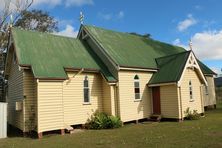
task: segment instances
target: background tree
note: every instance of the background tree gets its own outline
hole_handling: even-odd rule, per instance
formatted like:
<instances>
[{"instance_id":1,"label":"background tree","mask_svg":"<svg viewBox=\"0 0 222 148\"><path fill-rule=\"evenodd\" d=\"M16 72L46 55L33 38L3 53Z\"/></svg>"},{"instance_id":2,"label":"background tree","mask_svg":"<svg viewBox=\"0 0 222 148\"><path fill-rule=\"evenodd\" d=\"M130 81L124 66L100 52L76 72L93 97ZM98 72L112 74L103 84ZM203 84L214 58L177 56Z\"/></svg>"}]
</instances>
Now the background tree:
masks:
<instances>
[{"instance_id":1,"label":"background tree","mask_svg":"<svg viewBox=\"0 0 222 148\"><path fill-rule=\"evenodd\" d=\"M133 32L131 33L130 34L142 37L149 39L151 39L151 34L147 33L143 34L143 35Z\"/></svg>"},{"instance_id":2,"label":"background tree","mask_svg":"<svg viewBox=\"0 0 222 148\"><path fill-rule=\"evenodd\" d=\"M34 0L0 0L0 48L2 52L6 47L8 38L9 29L10 25L13 25L20 16L22 12L28 9L32 4Z\"/></svg>"},{"instance_id":3,"label":"background tree","mask_svg":"<svg viewBox=\"0 0 222 148\"><path fill-rule=\"evenodd\" d=\"M21 17L16 21L15 26L18 27L29 30L35 30L41 32L54 32L58 31L58 21L53 18L55 17L50 16L48 13L41 10L35 10L27 11L28 10L21 12Z\"/></svg>"}]
</instances>

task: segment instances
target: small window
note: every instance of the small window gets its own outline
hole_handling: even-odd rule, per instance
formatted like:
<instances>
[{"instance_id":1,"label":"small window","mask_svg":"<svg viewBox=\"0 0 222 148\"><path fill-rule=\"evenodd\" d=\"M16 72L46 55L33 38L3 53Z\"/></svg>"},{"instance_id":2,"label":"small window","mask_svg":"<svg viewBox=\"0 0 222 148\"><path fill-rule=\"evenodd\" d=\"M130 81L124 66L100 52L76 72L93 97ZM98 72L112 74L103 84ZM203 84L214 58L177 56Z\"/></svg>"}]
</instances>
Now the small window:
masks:
<instances>
[{"instance_id":1,"label":"small window","mask_svg":"<svg viewBox=\"0 0 222 148\"><path fill-rule=\"evenodd\" d=\"M193 100L193 96L192 83L193 82L189 81L189 90L190 100Z\"/></svg>"},{"instance_id":2,"label":"small window","mask_svg":"<svg viewBox=\"0 0 222 148\"><path fill-rule=\"evenodd\" d=\"M138 99L140 99L140 84L138 75L137 74L134 78L134 89L135 97L136 101Z\"/></svg>"},{"instance_id":3,"label":"small window","mask_svg":"<svg viewBox=\"0 0 222 148\"><path fill-rule=\"evenodd\" d=\"M88 96L90 96L89 92L90 94L89 89L89 83L88 76L85 76L84 83L83 81L84 85L83 83L84 87L84 91L83 89L84 97L84 103L89 103L90 101L90 97Z\"/></svg>"},{"instance_id":4,"label":"small window","mask_svg":"<svg viewBox=\"0 0 222 148\"><path fill-rule=\"evenodd\" d=\"M209 93L208 86L205 86L205 95L208 95Z\"/></svg>"}]
</instances>

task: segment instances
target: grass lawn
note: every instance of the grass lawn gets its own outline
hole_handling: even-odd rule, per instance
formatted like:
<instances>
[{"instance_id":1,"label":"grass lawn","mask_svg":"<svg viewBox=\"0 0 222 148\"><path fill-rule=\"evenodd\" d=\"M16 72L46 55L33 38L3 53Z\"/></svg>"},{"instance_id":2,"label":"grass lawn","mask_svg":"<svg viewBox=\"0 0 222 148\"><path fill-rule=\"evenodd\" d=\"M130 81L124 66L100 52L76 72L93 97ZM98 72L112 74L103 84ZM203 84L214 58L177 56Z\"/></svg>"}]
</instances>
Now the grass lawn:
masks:
<instances>
[{"instance_id":1,"label":"grass lawn","mask_svg":"<svg viewBox=\"0 0 222 148\"><path fill-rule=\"evenodd\" d=\"M19 147L24 148L28 147L35 148L52 148L61 147L59 148L68 147L107 147L105 148L114 147L121 147L119 148L128 147L192 147L222 147L222 102L217 107L217 109L206 112L206 117L199 120L194 121L174 122L166 122L156 123L148 122L137 124L132 124L126 125L120 129L108 130L88 130L70 135L66 134L65 136L55 135L50 135L44 136L42 140L37 139L18 137L12 137L5 139L0 139L0 147L6 148L9 147L15 148Z\"/></svg>"}]
</instances>

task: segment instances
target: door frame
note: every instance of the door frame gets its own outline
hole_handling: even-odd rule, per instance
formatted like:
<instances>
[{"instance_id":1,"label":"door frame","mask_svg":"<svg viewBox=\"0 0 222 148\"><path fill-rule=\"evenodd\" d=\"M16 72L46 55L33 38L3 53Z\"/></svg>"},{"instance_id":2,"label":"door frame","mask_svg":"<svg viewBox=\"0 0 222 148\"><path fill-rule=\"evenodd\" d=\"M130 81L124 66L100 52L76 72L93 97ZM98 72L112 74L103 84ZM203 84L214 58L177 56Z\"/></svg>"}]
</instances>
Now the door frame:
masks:
<instances>
[{"instance_id":1,"label":"door frame","mask_svg":"<svg viewBox=\"0 0 222 148\"><path fill-rule=\"evenodd\" d=\"M152 104L153 114L159 114L160 116L161 112L161 105L160 90L160 86L156 86L158 87L152 87ZM159 106L156 112L156 108L155 105L158 105ZM156 103L157 100L153 98L157 98L156 97L158 98L158 100L157 104L153 104ZM157 96L155 96L156 94Z\"/></svg>"}]
</instances>

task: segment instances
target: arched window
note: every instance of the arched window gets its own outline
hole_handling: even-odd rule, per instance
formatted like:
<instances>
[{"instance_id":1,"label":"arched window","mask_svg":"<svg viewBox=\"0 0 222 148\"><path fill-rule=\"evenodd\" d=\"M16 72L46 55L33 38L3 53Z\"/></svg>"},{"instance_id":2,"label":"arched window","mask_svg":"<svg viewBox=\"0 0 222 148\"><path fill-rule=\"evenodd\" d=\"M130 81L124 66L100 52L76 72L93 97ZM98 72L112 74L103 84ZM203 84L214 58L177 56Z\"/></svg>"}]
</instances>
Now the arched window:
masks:
<instances>
[{"instance_id":1,"label":"arched window","mask_svg":"<svg viewBox=\"0 0 222 148\"><path fill-rule=\"evenodd\" d=\"M83 89L84 97L84 103L89 103L90 102L90 98L89 95L90 97L89 90L89 83L88 76L85 76L84 81L84 85L83 83L84 87L84 91Z\"/></svg>"},{"instance_id":2,"label":"arched window","mask_svg":"<svg viewBox=\"0 0 222 148\"><path fill-rule=\"evenodd\" d=\"M193 100L193 96L192 83L190 79L189 84L189 90L190 100Z\"/></svg>"},{"instance_id":3,"label":"arched window","mask_svg":"<svg viewBox=\"0 0 222 148\"><path fill-rule=\"evenodd\" d=\"M135 99L140 99L140 84L138 75L135 75L134 80L134 87Z\"/></svg>"}]
</instances>

